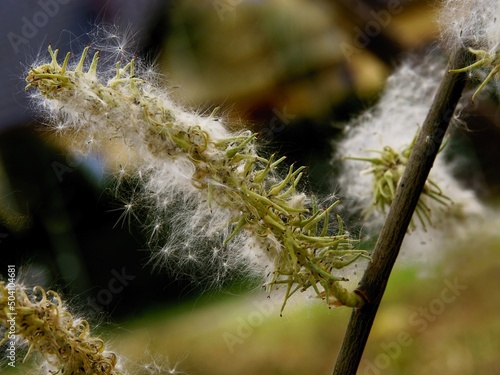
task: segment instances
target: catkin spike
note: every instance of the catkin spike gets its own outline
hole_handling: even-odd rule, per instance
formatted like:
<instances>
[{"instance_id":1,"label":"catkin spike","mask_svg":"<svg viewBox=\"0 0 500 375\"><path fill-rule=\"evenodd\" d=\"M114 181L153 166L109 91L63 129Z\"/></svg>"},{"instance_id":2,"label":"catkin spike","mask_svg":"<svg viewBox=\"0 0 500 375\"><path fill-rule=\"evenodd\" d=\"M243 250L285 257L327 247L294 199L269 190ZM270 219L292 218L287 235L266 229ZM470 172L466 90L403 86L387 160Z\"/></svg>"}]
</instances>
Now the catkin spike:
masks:
<instances>
[{"instance_id":1,"label":"catkin spike","mask_svg":"<svg viewBox=\"0 0 500 375\"><path fill-rule=\"evenodd\" d=\"M358 256L350 252L355 241L343 234L335 234L335 227L329 227L328 214L336 204L321 213L311 213L311 199L297 189L305 167L294 168L292 164L283 180L278 177L277 168L286 158L273 155L268 159L257 153L256 134L248 131L229 132L214 114L204 117L186 111L174 104L162 90L149 82L149 77L140 74L140 64L134 58L121 68L119 63L112 68L116 74L106 82L99 81L99 52L95 53L88 71L84 74L83 67L90 48L86 46L76 67L72 71L66 59L61 68L56 62L57 54L49 49L53 62L30 69L27 78L27 88L39 89L39 98L52 113L55 122L62 116L66 127L77 130L94 140L119 139L134 150L135 159L130 163L136 167L140 189L133 205L128 200L124 205L124 211L133 215L134 208L150 205L153 215L154 238L162 238L162 233L168 233L156 256L162 263L165 256L174 254L181 264L213 264L217 262L225 264L219 272L226 274L229 268L246 264L263 273L266 268L273 267L272 278L265 283L270 291L275 284L287 283L287 290L284 303L297 290L305 291L312 287L318 298L335 299L339 305L347 303L351 306L360 306L364 300L337 284L346 279L330 274L331 264L338 264L343 259L351 260ZM223 249L216 255L224 257L224 261L218 261L204 243L218 238ZM181 197L185 203L173 216L170 204ZM320 236L310 229L321 221L323 225ZM322 249L326 251L322 257L315 257L315 253ZM158 223L165 223L165 229Z\"/></svg>"},{"instance_id":2,"label":"catkin spike","mask_svg":"<svg viewBox=\"0 0 500 375\"><path fill-rule=\"evenodd\" d=\"M74 317L65 307L59 294L53 291L46 292L41 286L34 287L31 297L20 285L0 283L0 323L6 326L10 326L9 319L15 319L16 335L28 342L28 350L22 362L24 363L34 350L41 353L50 369L50 373L65 375L82 375L86 374L107 375L124 375L117 367L118 360L115 354L105 350L105 344L101 339L91 336L89 322ZM11 305L9 296L15 296L15 306ZM8 339L8 329L2 342L3 343Z\"/></svg>"}]
</instances>

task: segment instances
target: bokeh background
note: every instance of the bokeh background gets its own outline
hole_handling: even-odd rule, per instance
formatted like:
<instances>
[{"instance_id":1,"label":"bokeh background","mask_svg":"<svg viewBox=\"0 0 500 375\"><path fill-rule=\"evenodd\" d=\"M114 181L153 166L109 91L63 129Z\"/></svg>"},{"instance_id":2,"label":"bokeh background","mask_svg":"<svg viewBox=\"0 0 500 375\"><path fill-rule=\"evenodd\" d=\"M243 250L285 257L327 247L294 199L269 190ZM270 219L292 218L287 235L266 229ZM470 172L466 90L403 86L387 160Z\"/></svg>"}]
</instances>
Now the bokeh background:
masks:
<instances>
[{"instance_id":1,"label":"bokeh background","mask_svg":"<svg viewBox=\"0 0 500 375\"><path fill-rule=\"evenodd\" d=\"M330 163L334 150L331 142L339 138L347 121L375 103L389 74L409 55L417 61L430 54L441 56L435 19L438 3L430 1L224 0L185 1L78 0L24 1L4 0L0 15L0 252L3 264L17 264L20 279L27 285L41 285L61 292L73 312L87 318L102 337L110 340L113 349L138 366L148 360L162 361L178 374L329 374L332 368L351 312L347 309L328 310L321 302L296 299L280 318L280 295L268 299L260 290L258 281L234 276L218 290L209 290L198 280L176 279L148 264L147 234L140 227L141 217L121 221L122 205L115 197L107 166L120 162L120 149L110 148L107 153L80 158L71 153L63 136L49 133L31 106L24 90L24 76L30 65L51 45L76 54L93 39L88 34L105 24L119 31L123 38L111 38L102 52L120 52L122 48L157 66L173 95L188 107L209 113L218 106L232 125L254 129L269 152L276 151L308 169L310 191L320 194L339 192L334 177L340 168ZM450 240L449 248L434 249L439 255L423 262L397 262L358 374L489 374L500 373L499 268L500 243L499 222L493 219L488 224L474 230L463 244ZM463 110L468 123L453 132L461 153L466 155L474 170L464 168L457 177L495 212L500 186L498 97L493 93ZM110 281L119 278L123 286L118 293L110 293ZM456 289L453 301L443 299L454 283L465 287ZM345 218L349 227L363 226L357 215ZM14 372L2 367L2 373L24 373L21 364ZM470 97L473 87L463 94Z\"/></svg>"}]
</instances>

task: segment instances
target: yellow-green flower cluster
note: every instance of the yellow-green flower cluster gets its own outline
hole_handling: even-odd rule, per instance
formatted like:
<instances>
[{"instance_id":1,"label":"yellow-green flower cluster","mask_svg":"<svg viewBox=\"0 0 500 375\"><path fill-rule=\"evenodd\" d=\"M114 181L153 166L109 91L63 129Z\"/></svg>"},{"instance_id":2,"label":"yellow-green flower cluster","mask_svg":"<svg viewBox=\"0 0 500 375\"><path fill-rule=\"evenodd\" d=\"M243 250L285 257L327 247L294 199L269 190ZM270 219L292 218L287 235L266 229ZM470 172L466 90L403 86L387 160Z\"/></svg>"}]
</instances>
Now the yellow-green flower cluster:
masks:
<instances>
[{"instance_id":1,"label":"yellow-green flower cluster","mask_svg":"<svg viewBox=\"0 0 500 375\"><path fill-rule=\"evenodd\" d=\"M478 50L470 48L469 47L469 51L477 57L477 61L463 68L460 68L449 70L453 73L457 73L471 71L475 69L482 68L490 69L489 73L483 80L474 93L472 97L473 102L477 96L483 89L487 85L489 81L496 77L500 71L500 50L487 51L483 50Z\"/></svg>"},{"instance_id":2,"label":"yellow-green flower cluster","mask_svg":"<svg viewBox=\"0 0 500 375\"><path fill-rule=\"evenodd\" d=\"M28 352L23 361L33 352L41 353L45 361L49 373L65 375L119 375L123 374L117 368L117 358L114 353L105 351L105 344L101 339L91 336L88 321L81 319L77 319L67 310L58 294L53 291L45 291L41 286L36 286L33 290L33 295L29 296L21 286L16 285L14 289L6 287L5 282L0 282L0 324L10 326L9 320L15 319L15 334L26 342L28 346ZM0 344L7 342L9 329ZM15 301L15 305L9 305L9 301ZM9 299L9 295L15 297Z\"/></svg>"},{"instance_id":3,"label":"yellow-green flower cluster","mask_svg":"<svg viewBox=\"0 0 500 375\"><path fill-rule=\"evenodd\" d=\"M274 155L266 158L256 154L255 134L248 131L230 132L214 116L204 117L183 110L173 104L167 95L146 76L140 78L137 73L134 59L123 68L118 64L112 77L103 85L97 76L99 53L95 54L88 69L83 71L88 47L84 51L77 65L70 70L68 53L61 66L57 60L57 52L49 48L51 62L30 69L27 78L27 88L36 88L39 92L42 105L55 120L58 129L70 128L88 134L88 139L120 138L133 149L140 160L138 170L145 187L141 191L156 203L154 232L159 232L165 217L173 214L167 211L171 195L182 193L189 197L187 206L196 200L196 214L178 215L187 228L209 223L189 237L208 236L209 231L222 233L222 245L216 253L224 258L223 267L229 266L233 261L253 257L255 263L264 264L262 272L267 278L266 284L269 289L282 284L286 286L285 301L295 292L310 289L331 305L359 306L363 300L353 292L349 292L340 284L347 279L336 274L336 270L342 268L367 255L365 251L356 250L348 234L344 232L341 219L332 212L338 201L323 208L315 200L299 191L298 185L303 175L303 167L290 166L284 178L280 178L277 172L285 158L279 158ZM181 248L177 240L174 245L176 258L185 257L184 262L195 261L203 254L194 255L189 248ZM164 246L161 252L167 255L173 252L170 246ZM204 253L214 254L207 248ZM211 217L204 221L198 217Z\"/></svg>"},{"instance_id":4,"label":"yellow-green flower cluster","mask_svg":"<svg viewBox=\"0 0 500 375\"><path fill-rule=\"evenodd\" d=\"M497 20L500 9L500 1L496 0L445 0L439 13L439 21L441 28L441 45L450 51L460 48L468 48L471 53L476 56L476 61L465 67L457 67L450 71L456 73L470 71L472 75L477 75L481 82L472 97L473 101L492 79L497 79L500 71L500 50L499 46L500 36L500 26Z\"/></svg>"},{"instance_id":5,"label":"yellow-green flower cluster","mask_svg":"<svg viewBox=\"0 0 500 375\"><path fill-rule=\"evenodd\" d=\"M385 213L392 203L400 180L407 164L418 134L418 131L410 144L398 152L389 146L385 146L382 150L368 150L371 152L378 153L380 157L346 157L346 159L368 162L370 165L364 172L373 176L373 188L372 192L373 200L373 205L369 207L365 210L365 215L369 215L373 209L379 210L380 212ZM450 198L443 194L442 189L430 178L427 180L416 207L415 213L424 229L426 229L426 223L431 224L431 209L429 206L429 198L441 205L445 206L451 202ZM409 228L416 228L413 219Z\"/></svg>"}]
</instances>

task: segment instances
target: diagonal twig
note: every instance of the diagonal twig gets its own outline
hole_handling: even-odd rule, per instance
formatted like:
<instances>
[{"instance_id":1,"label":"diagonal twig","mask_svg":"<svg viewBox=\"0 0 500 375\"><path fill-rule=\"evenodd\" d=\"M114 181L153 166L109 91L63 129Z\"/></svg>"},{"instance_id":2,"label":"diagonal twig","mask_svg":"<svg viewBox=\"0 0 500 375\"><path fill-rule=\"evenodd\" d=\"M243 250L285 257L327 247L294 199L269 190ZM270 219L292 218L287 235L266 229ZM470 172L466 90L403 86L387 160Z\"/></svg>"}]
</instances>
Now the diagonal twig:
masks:
<instances>
[{"instance_id":1,"label":"diagonal twig","mask_svg":"<svg viewBox=\"0 0 500 375\"><path fill-rule=\"evenodd\" d=\"M362 307L353 310L332 375L355 375L388 280L421 193L437 154L453 113L462 93L466 80L465 73L449 73L447 69L416 142L408 163L397 190L386 220L372 254L372 258L357 288L356 292L364 298L366 303ZM453 54L449 63L449 69L464 65L468 52L463 49Z\"/></svg>"}]
</instances>

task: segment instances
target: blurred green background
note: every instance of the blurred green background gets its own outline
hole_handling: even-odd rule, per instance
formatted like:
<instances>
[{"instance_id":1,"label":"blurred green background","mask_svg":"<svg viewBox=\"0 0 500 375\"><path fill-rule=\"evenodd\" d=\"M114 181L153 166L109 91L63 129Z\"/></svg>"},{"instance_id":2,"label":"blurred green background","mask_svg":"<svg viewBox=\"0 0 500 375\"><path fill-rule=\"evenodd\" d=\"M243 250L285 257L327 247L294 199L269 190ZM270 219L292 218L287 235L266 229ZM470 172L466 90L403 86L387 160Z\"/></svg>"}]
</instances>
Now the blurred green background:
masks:
<instances>
[{"instance_id":1,"label":"blurred green background","mask_svg":"<svg viewBox=\"0 0 500 375\"><path fill-rule=\"evenodd\" d=\"M130 45L123 45L156 65L164 75L164 84L183 105L209 113L219 105L232 127L248 127L257 132L268 153L275 151L308 168L310 191L321 195L338 191L333 177L339 170L330 164L334 140L338 138L346 122L375 102L389 74L410 53L416 60L427 54L441 55L436 43L438 32L434 19L437 3L426 1L271 0L267 1L183 1L107 2L84 1L61 8L49 25L28 41L30 50L18 55L4 39L0 46L7 56L1 69L12 78L2 86L6 98L0 130L0 248L3 263L18 264L23 283L59 290L74 313L87 317L100 336L110 340L111 348L137 366L155 360L183 374L330 374L351 312L347 309L328 310L322 303L297 297L279 318L281 303L279 292L268 299L261 292L257 281L234 275L218 290L208 290L199 279L177 279L148 265L147 235L140 226L141 212L130 220L120 220L124 203L117 200L108 170L120 164L123 149L111 144L106 153L84 157L72 155L65 136L48 133L24 99L22 75L32 51L44 51L48 42L77 53L89 38L77 36L90 28L89 24L116 23L128 31ZM500 320L497 313L500 303L497 293L500 243L499 222L492 219L488 225L468 229L465 241L450 240L449 248L436 249L436 262L398 263L392 276L358 374L500 374ZM498 97L492 96L464 109L465 124L453 134L476 171L463 170L458 177L495 211L499 192L498 147L499 136ZM38 8L35 1L11 14L2 9L3 29L20 34L22 17L30 18ZM444 290L457 279L467 289L459 290L451 303ZM126 279L119 293L109 293L109 282L118 275ZM69 13L78 19L70 33L60 33ZM122 47L121 39L109 39L108 57ZM361 226L358 216L344 216L349 227ZM359 49L366 33L374 35ZM21 364L16 371L1 371L23 374Z\"/></svg>"}]
</instances>

